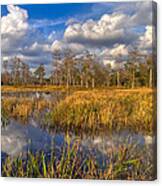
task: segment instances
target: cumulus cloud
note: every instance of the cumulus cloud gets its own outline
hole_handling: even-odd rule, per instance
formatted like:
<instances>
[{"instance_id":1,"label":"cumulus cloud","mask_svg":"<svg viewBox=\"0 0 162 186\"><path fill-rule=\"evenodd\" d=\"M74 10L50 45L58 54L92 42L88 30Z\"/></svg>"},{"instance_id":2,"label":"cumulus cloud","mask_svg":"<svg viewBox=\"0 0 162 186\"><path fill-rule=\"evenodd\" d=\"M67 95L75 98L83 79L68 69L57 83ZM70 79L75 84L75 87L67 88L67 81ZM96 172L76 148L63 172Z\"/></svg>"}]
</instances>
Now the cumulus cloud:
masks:
<instances>
[{"instance_id":1,"label":"cumulus cloud","mask_svg":"<svg viewBox=\"0 0 162 186\"><path fill-rule=\"evenodd\" d=\"M31 28L31 26L29 23L28 16L28 12L25 10L17 6L12 5L8 5L7 7L8 13L7 15L2 17L1 20L1 31L2 37L1 41L2 55L3 59L7 58L9 59L15 56L17 56L21 58L24 62L27 62L31 67L33 62L35 66L41 63L50 63L51 57L51 48L50 43L46 42L46 41L43 36L36 30Z\"/></svg>"},{"instance_id":2,"label":"cumulus cloud","mask_svg":"<svg viewBox=\"0 0 162 186\"><path fill-rule=\"evenodd\" d=\"M111 3L96 4L99 8L97 12L98 16L94 17L96 14L96 8L91 13L91 11L86 14L79 17L74 17L67 19L50 20L46 19L36 20L32 19L28 19L28 12L20 7L12 5L7 5L8 14L1 19L2 49L2 55L4 59L17 55L30 65L31 69L35 69L38 64L44 63L49 71L51 67L52 55L51 55L55 50L65 51L69 49L78 55L88 50L96 55L99 61L101 61L105 64L109 63L113 66L120 56L120 60L124 61L128 55L129 47L135 46L139 47L142 51L147 52L152 46L154 29L152 26L152 2L134 2L132 3L116 3ZM40 28L50 28L50 33L45 35L41 33ZM62 30L51 30L52 27L60 25L61 24L65 24ZM109 7L111 7L112 11L108 11ZM104 5L104 12L102 5ZM94 19L89 19L90 17Z\"/></svg>"},{"instance_id":3,"label":"cumulus cloud","mask_svg":"<svg viewBox=\"0 0 162 186\"><path fill-rule=\"evenodd\" d=\"M115 11L118 13L123 13L129 15L130 15L130 19L126 21L128 21L129 25L136 26L143 26L148 25L152 23L152 1L141 1L137 2L131 2L133 3L128 2L122 3L118 6L115 7L114 10Z\"/></svg>"},{"instance_id":4,"label":"cumulus cloud","mask_svg":"<svg viewBox=\"0 0 162 186\"><path fill-rule=\"evenodd\" d=\"M139 37L138 44L139 42L139 47L143 49L151 49L152 47L153 41L155 36L154 35L154 30L153 26L149 25L145 27L145 31L143 35Z\"/></svg>"},{"instance_id":5,"label":"cumulus cloud","mask_svg":"<svg viewBox=\"0 0 162 186\"><path fill-rule=\"evenodd\" d=\"M85 48L82 44L76 43L68 43L64 41L61 41L55 40L52 45L51 48L51 52L60 51L60 52L64 52L69 49L70 50L75 53L80 53L84 51L85 49Z\"/></svg>"},{"instance_id":6,"label":"cumulus cloud","mask_svg":"<svg viewBox=\"0 0 162 186\"><path fill-rule=\"evenodd\" d=\"M126 45L122 44L116 44L112 47L114 48L107 48L102 51L101 55L108 56L110 56L117 57L121 55L126 56L128 55L128 47Z\"/></svg>"},{"instance_id":7,"label":"cumulus cloud","mask_svg":"<svg viewBox=\"0 0 162 186\"><path fill-rule=\"evenodd\" d=\"M2 52L4 49L4 51L12 49L16 47L18 47L18 43L20 42L23 37L27 32L29 28L29 25L27 21L28 17L27 11L18 7L19 6L8 5L7 8L8 12L7 16L3 16L1 19L1 24L2 44L1 42L2 48Z\"/></svg>"},{"instance_id":8,"label":"cumulus cloud","mask_svg":"<svg viewBox=\"0 0 162 186\"><path fill-rule=\"evenodd\" d=\"M28 16L27 11L18 7L18 6L9 5L8 4L7 9L9 12L10 13L6 16L3 16L1 20L1 33L3 34L7 34L12 35L17 34L17 33L21 35L21 36L25 34L29 26L27 22Z\"/></svg>"},{"instance_id":9,"label":"cumulus cloud","mask_svg":"<svg viewBox=\"0 0 162 186\"><path fill-rule=\"evenodd\" d=\"M117 43L127 44L135 40L138 36L137 34L127 28L126 20L128 20L130 16L123 14L118 14L115 13L111 14L105 14L97 21L91 20L93 19L88 20L82 24L80 23L76 23L68 26L66 30L65 29L64 38L69 42L75 42L84 44L92 46L109 46L114 44Z\"/></svg>"}]
</instances>

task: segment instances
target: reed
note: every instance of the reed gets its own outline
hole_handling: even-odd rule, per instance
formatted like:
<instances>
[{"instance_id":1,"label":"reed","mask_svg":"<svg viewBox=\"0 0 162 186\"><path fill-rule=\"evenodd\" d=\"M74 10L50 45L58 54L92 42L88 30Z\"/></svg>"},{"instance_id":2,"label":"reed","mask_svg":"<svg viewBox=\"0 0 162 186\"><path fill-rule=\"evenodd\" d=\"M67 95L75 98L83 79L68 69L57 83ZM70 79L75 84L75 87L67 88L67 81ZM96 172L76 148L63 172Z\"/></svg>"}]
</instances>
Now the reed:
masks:
<instances>
[{"instance_id":1,"label":"reed","mask_svg":"<svg viewBox=\"0 0 162 186\"><path fill-rule=\"evenodd\" d=\"M25 177L48 178L83 179L116 179L139 180L150 180L155 179L154 172L154 168L153 164L152 153L149 148L145 146L140 150L136 144L128 144L120 145L117 150L109 150L106 155L107 159L104 165L99 164L95 157L90 155L90 154L85 156L80 145L80 143L76 138L73 142L69 136L66 140L66 144L60 150L60 157L56 156L56 150L51 150L50 155L44 152L38 152L35 154L29 151L27 155L28 159L23 159L22 156L12 159L8 156L2 164L2 176L7 177Z\"/></svg>"}]
</instances>

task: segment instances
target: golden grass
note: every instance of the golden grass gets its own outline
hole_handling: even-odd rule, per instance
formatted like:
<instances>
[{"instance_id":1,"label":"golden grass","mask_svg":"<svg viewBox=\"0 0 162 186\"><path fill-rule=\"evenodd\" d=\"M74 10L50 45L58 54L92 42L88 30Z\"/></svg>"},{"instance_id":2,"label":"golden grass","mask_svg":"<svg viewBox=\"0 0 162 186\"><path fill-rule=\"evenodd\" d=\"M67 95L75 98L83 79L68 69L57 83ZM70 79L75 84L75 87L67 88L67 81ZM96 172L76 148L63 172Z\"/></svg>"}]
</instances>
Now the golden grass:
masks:
<instances>
[{"instance_id":1,"label":"golden grass","mask_svg":"<svg viewBox=\"0 0 162 186\"><path fill-rule=\"evenodd\" d=\"M62 101L54 108L52 116L53 118L53 125L58 123L62 126L66 125L78 128L88 128L92 129L97 127L101 125L106 127L112 130L113 129L131 128L137 131L141 131L152 132L153 126L153 109L154 103L152 90L146 89L148 90L135 90L131 91L125 90L105 90L101 91L97 90L91 91L79 91L74 93L70 96L67 97Z\"/></svg>"},{"instance_id":2,"label":"golden grass","mask_svg":"<svg viewBox=\"0 0 162 186\"><path fill-rule=\"evenodd\" d=\"M50 92L60 90L65 91L67 90L66 86L47 85L34 85L14 86L10 86L5 85L1 86L1 91L4 92L37 92L35 91L42 92ZM114 87L110 88L93 88L95 89L89 88L82 88L78 86L68 88L71 90L78 91L78 90L83 91L87 90L90 91L107 91L128 92L152 92L153 90L149 88L140 88L132 89L118 88Z\"/></svg>"},{"instance_id":3,"label":"golden grass","mask_svg":"<svg viewBox=\"0 0 162 186\"><path fill-rule=\"evenodd\" d=\"M60 86L44 85L29 85L27 86L1 86L1 91L4 92L49 92L59 90L65 90L65 87L64 86Z\"/></svg>"},{"instance_id":4,"label":"golden grass","mask_svg":"<svg viewBox=\"0 0 162 186\"><path fill-rule=\"evenodd\" d=\"M49 125L54 127L57 125L67 128L83 129L97 129L102 126L107 128L110 130L117 129L123 129L125 128L143 132L152 133L155 124L153 120L153 114L155 114L154 107L155 102L154 97L154 92L152 89L148 89L106 89L82 90L76 91L62 100L54 104L51 100L40 99L38 100L31 97L21 98L11 97L7 97L2 99L2 109L6 116L12 117L20 119L27 120L31 116L36 113L38 117L45 108L49 108L51 110L44 116L43 120L46 124L46 119Z\"/></svg>"},{"instance_id":5,"label":"golden grass","mask_svg":"<svg viewBox=\"0 0 162 186\"><path fill-rule=\"evenodd\" d=\"M46 108L50 108L52 105L52 103L46 100L41 99L39 100L34 99L30 98L23 98L10 97L6 98L3 98L2 101L2 109L3 113L1 114L5 113L8 117L8 118L12 118L19 119L25 121L27 121L29 117L33 117L37 115L40 115L42 110L43 111Z\"/></svg>"}]
</instances>

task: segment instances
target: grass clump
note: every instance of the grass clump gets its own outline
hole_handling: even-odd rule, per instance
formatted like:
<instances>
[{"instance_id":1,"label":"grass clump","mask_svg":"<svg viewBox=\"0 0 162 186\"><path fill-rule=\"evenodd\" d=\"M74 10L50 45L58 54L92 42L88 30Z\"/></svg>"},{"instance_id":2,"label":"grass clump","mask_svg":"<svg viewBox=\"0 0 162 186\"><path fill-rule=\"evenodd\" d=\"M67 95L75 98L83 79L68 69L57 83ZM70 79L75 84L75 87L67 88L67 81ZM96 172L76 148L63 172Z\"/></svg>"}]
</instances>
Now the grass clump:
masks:
<instances>
[{"instance_id":1,"label":"grass clump","mask_svg":"<svg viewBox=\"0 0 162 186\"><path fill-rule=\"evenodd\" d=\"M2 118L6 119L6 115L8 118L12 118L26 122L28 121L29 117L37 117L39 118L42 111L43 111L47 108L50 108L52 104L52 103L46 100L42 99L37 100L33 98L26 98L28 97L22 98L13 97L9 97L7 98L3 98L2 101L2 110L3 110L2 114Z\"/></svg>"},{"instance_id":2,"label":"grass clump","mask_svg":"<svg viewBox=\"0 0 162 186\"><path fill-rule=\"evenodd\" d=\"M61 126L65 126L73 128L89 129L93 129L98 128L101 126L107 127L110 130L119 129L119 130L124 128L131 129L138 131L144 131L142 132L152 133L153 125L153 92L143 91L115 91L111 91L78 91L67 97L56 106L53 110L51 115L52 123L53 125L58 124Z\"/></svg>"}]
</instances>

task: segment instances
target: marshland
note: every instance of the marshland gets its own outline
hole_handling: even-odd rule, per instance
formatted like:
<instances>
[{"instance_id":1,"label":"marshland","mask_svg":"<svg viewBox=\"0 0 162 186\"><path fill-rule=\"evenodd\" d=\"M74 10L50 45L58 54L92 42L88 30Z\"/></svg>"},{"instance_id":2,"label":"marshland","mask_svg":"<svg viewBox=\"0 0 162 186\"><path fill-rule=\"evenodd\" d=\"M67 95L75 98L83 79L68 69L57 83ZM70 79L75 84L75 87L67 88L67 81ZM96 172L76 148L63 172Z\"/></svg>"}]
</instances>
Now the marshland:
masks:
<instances>
[{"instance_id":1,"label":"marshland","mask_svg":"<svg viewBox=\"0 0 162 186\"><path fill-rule=\"evenodd\" d=\"M20 91L20 88L10 87L13 91L9 90L4 86L2 89L2 137L2 176L27 177L66 178L105 179L133 179L138 180L153 179L155 170L154 163L155 161L153 147L156 143L155 138L155 130L153 114L154 106L154 92L151 88L131 89L93 89L89 90L73 89L66 90L66 88L58 89L50 91L43 90L43 85L41 91Z\"/></svg>"},{"instance_id":2,"label":"marshland","mask_svg":"<svg viewBox=\"0 0 162 186\"><path fill-rule=\"evenodd\" d=\"M52 178L79 179L136 180L156 180L156 38L154 34L156 26L156 20L154 26L155 15L151 12L155 9L149 1L146 5L141 2L130 2L131 6L127 3L93 3L79 4L81 3L22 5L2 5L2 49L1 96L1 173L3 177Z\"/></svg>"}]
</instances>

